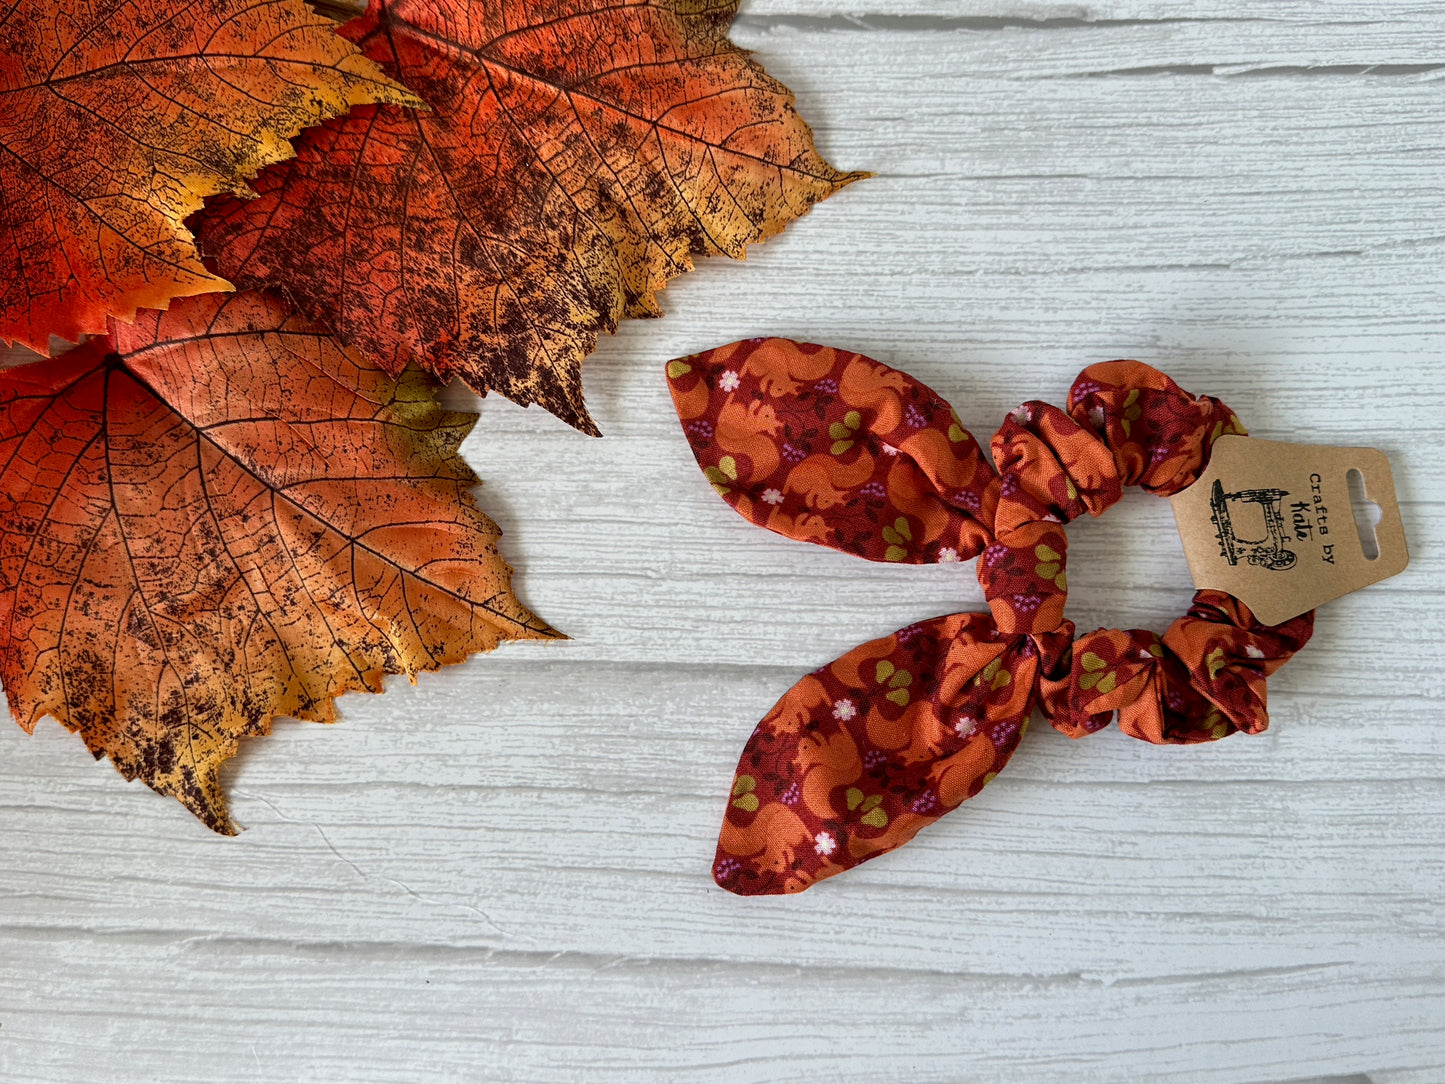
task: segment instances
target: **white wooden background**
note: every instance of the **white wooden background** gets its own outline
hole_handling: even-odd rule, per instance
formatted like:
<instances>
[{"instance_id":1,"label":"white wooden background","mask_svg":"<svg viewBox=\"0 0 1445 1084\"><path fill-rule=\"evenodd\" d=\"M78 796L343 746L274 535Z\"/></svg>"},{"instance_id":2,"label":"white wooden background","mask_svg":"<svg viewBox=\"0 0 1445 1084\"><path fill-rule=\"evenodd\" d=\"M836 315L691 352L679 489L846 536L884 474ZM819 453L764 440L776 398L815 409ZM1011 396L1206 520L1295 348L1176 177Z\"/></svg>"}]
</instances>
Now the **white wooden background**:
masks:
<instances>
[{"instance_id":1,"label":"white wooden background","mask_svg":"<svg viewBox=\"0 0 1445 1084\"><path fill-rule=\"evenodd\" d=\"M468 448L527 602L575 638L566 644L513 646L380 697L348 697L338 727L285 723L243 751L228 779L244 835L216 838L174 803L123 781L52 722L30 737L0 726L0 1080L19 1081L1301 1081L1408 1084L1445 1081L1445 617L1445 422L1445 7L1436 0L1097 0L751 0L733 35L792 87L832 161L880 175L843 193L739 266L714 261L668 290L665 321L629 325L587 365L588 400L607 437L593 442L540 413L492 399ZM1271 682L1272 729L1200 749L1150 748L1111 730L1076 743L1035 725L1009 770L983 795L903 850L792 899L737 899L714 887L708 869L734 759L755 721L802 672L913 619L982 605L970 569L876 567L749 528L712 495L679 434L660 372L664 359L752 334L783 334L855 348L907 369L937 388L981 434L1024 397L1060 398L1083 363L1134 355L1228 401L1259 436L1381 446L1393 457L1415 562L1404 576L1327 607L1309 648ZM1072 614L1081 625L1164 626L1190 595L1168 508L1141 496L1071 533Z\"/></svg>"}]
</instances>

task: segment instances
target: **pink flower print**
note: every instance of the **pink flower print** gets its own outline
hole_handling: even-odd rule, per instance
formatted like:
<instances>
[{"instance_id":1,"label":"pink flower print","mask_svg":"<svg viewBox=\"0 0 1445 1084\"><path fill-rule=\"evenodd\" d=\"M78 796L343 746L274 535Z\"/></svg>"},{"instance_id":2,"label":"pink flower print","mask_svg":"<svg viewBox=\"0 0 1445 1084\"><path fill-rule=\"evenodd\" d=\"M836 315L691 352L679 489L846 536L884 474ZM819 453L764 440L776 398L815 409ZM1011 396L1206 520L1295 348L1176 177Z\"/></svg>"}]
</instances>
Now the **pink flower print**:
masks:
<instances>
[{"instance_id":1,"label":"pink flower print","mask_svg":"<svg viewBox=\"0 0 1445 1084\"><path fill-rule=\"evenodd\" d=\"M740 379L737 372L730 370L726 370L720 374L717 381L718 387L725 392L730 392L734 391L739 387Z\"/></svg>"},{"instance_id":2,"label":"pink flower print","mask_svg":"<svg viewBox=\"0 0 1445 1084\"><path fill-rule=\"evenodd\" d=\"M773 505L781 504L784 498L781 492L775 488L766 488L761 496L761 500Z\"/></svg>"},{"instance_id":3,"label":"pink flower print","mask_svg":"<svg viewBox=\"0 0 1445 1084\"><path fill-rule=\"evenodd\" d=\"M835 702L833 709L833 716L840 721L849 721L857 715L857 709L853 702L849 699L844 698Z\"/></svg>"},{"instance_id":4,"label":"pink flower print","mask_svg":"<svg viewBox=\"0 0 1445 1084\"><path fill-rule=\"evenodd\" d=\"M815 845L815 851L821 856L825 857L831 854L836 848L836 841L832 834L825 831L817 833L814 841Z\"/></svg>"}]
</instances>

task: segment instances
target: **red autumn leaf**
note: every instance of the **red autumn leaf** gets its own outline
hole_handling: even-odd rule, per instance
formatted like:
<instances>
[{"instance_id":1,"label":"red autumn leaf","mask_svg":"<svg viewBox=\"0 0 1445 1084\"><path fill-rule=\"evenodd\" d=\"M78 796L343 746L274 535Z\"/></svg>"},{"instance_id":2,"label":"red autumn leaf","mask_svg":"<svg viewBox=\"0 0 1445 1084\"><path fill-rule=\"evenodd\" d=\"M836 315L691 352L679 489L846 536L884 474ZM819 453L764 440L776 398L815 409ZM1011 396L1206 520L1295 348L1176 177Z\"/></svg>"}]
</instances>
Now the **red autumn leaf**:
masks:
<instances>
[{"instance_id":1,"label":"red autumn leaf","mask_svg":"<svg viewBox=\"0 0 1445 1084\"><path fill-rule=\"evenodd\" d=\"M619 318L661 315L654 293L704 253L736 257L860 175L839 173L820 158L787 90L726 39L737 0L489 0L375 0L340 31L429 104L431 112L366 106L301 136L297 158L258 177L256 201L216 200L201 217L198 233L222 272L244 286L278 285L308 314L394 373L413 361L446 380L455 374L480 393L493 388L524 406L534 401L586 432L597 432L582 403L579 368L601 331L615 331Z\"/></svg>"},{"instance_id":2,"label":"red autumn leaf","mask_svg":"<svg viewBox=\"0 0 1445 1084\"><path fill-rule=\"evenodd\" d=\"M287 137L362 102L416 102L299 0L0 0L0 337L46 353L51 334L75 341L83 334L104 332L107 314L130 320L139 307L163 308L175 297L228 288L203 266L183 221L213 193L249 194L245 180L294 152Z\"/></svg>"},{"instance_id":3,"label":"red autumn leaf","mask_svg":"<svg viewBox=\"0 0 1445 1084\"><path fill-rule=\"evenodd\" d=\"M14 716L27 729L52 714L125 774L177 798L214 830L234 832L216 774L242 737L265 733L277 715L330 722L336 696L348 690L381 691L383 674L432 670L508 640L558 636L520 604L510 590L510 570L497 551L498 528L475 505L468 490L478 481L456 451L476 416L442 411L427 379L413 369L396 382L259 293L186 299L51 361L0 371L0 680Z\"/></svg>"}]
</instances>

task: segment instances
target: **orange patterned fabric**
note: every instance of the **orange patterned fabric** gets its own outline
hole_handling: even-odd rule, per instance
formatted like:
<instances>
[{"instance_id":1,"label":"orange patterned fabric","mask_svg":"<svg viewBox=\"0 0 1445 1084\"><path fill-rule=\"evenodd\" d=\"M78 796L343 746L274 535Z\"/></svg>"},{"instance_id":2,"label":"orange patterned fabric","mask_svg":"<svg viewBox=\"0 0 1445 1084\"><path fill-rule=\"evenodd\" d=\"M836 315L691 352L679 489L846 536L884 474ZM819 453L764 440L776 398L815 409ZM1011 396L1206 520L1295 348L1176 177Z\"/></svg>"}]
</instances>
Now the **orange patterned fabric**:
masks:
<instances>
[{"instance_id":1,"label":"orange patterned fabric","mask_svg":"<svg viewBox=\"0 0 1445 1084\"><path fill-rule=\"evenodd\" d=\"M895 848L978 792L1009 762L1036 705L1055 728L1076 739L1116 721L1125 734L1155 743L1196 743L1266 729L1265 679L1310 639L1312 612L1275 627L1260 625L1241 602L1217 591L1198 591L1191 609L1165 632L1100 629L1077 638L1066 616L1066 524L1080 514L1100 515L1132 484L1166 497L1190 484L1204 467L1215 438L1244 430L1230 410L1213 397L1194 398L1149 365L1124 360L1091 366L1075 381L1065 410L1034 400L1011 413L984 451L945 400L912 377L859 354L779 339L753 339L670 362L667 372L678 414L703 472L722 498L749 521L787 536L882 562L931 564L979 558L977 573L991 612L938 616L858 647L797 683L758 724L739 761L713 867L718 885L744 895L794 892Z\"/></svg>"}]
</instances>

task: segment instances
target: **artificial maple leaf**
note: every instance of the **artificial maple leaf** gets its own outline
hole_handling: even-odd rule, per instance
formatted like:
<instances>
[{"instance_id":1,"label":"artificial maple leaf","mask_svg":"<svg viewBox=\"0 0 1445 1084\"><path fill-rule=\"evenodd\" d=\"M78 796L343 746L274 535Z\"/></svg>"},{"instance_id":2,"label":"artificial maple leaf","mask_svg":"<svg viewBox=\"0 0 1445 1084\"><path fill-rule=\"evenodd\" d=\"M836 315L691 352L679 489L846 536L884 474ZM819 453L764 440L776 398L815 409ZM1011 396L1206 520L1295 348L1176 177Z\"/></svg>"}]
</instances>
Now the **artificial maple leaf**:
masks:
<instances>
[{"instance_id":1,"label":"artificial maple leaf","mask_svg":"<svg viewBox=\"0 0 1445 1084\"><path fill-rule=\"evenodd\" d=\"M204 267L183 221L214 193L250 194L244 180L294 152L287 139L303 128L363 102L417 103L300 0L0 0L0 337L46 353L51 334L75 341L84 333L104 332L107 314L130 320L139 307L164 308L172 298L229 288Z\"/></svg>"},{"instance_id":2,"label":"artificial maple leaf","mask_svg":"<svg viewBox=\"0 0 1445 1084\"><path fill-rule=\"evenodd\" d=\"M509 568L497 552L498 527L474 505L468 489L478 481L456 451L476 416L442 411L426 376L412 370L396 382L262 294L188 298L49 362L0 371L0 680L17 721L29 731L43 714L53 715L124 773L177 798L216 832L234 832L216 774L242 737L264 733L277 715L330 722L336 696L347 690L380 691L382 675L435 669L507 640L557 637L511 594Z\"/></svg>"},{"instance_id":3,"label":"artificial maple leaf","mask_svg":"<svg viewBox=\"0 0 1445 1084\"><path fill-rule=\"evenodd\" d=\"M838 173L819 156L789 92L726 39L737 0L376 0L340 31L429 104L430 112L367 106L301 136L297 158L260 176L255 201L216 200L202 214L198 234L223 273L245 286L281 286L299 308L394 373L414 361L446 380L456 373L481 394L492 388L523 405L535 402L588 433L598 432L582 403L579 363L622 316L660 316L655 292L702 253L742 257L747 244L769 236L862 173Z\"/></svg>"}]
</instances>

